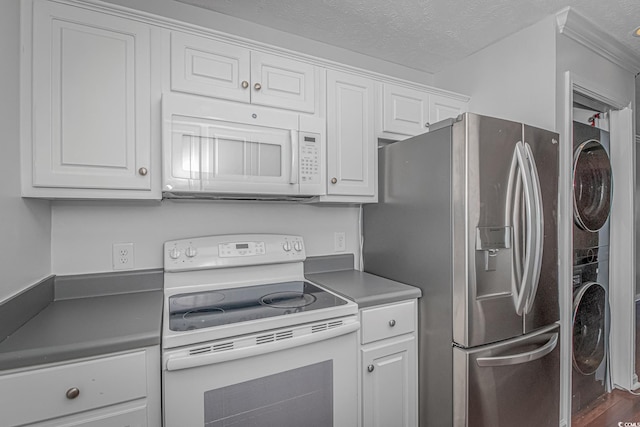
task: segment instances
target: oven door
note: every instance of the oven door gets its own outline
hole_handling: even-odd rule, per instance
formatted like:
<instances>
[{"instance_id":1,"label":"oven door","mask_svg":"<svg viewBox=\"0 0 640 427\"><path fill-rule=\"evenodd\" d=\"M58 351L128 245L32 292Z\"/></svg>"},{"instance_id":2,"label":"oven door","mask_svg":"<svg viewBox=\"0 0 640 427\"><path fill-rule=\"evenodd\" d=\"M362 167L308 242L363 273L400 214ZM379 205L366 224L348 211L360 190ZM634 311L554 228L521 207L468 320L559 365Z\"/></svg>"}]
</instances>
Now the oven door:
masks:
<instances>
[{"instance_id":1,"label":"oven door","mask_svg":"<svg viewBox=\"0 0 640 427\"><path fill-rule=\"evenodd\" d=\"M202 426L213 427L232 426L296 427L300 426L349 427L357 425L357 345L356 333L359 324L355 316L337 320L341 323L331 327L333 321L267 332L165 351L163 355L164 427Z\"/></svg>"}]
</instances>

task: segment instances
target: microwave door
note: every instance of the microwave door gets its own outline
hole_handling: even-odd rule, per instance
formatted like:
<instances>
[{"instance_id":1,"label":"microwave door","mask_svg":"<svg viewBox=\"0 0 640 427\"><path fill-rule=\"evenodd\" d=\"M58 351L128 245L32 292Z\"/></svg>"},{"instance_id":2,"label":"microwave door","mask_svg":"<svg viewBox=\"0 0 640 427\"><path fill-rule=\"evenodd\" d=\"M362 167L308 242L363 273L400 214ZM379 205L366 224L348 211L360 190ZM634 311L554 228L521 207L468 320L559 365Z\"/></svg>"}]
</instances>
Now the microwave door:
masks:
<instances>
[{"instance_id":1,"label":"microwave door","mask_svg":"<svg viewBox=\"0 0 640 427\"><path fill-rule=\"evenodd\" d=\"M171 152L163 154L171 161L165 164L165 190L178 191L200 191L201 187L200 173L201 169L200 165L201 127L190 123L182 122L174 122L171 132L171 141L170 145L164 148Z\"/></svg>"},{"instance_id":2,"label":"microwave door","mask_svg":"<svg viewBox=\"0 0 640 427\"><path fill-rule=\"evenodd\" d=\"M279 129L232 123L209 125L205 131L207 137L201 139L201 155L202 187L203 191L232 194L236 193L255 194L292 195L298 193L297 175L292 174L292 167L297 160L297 155L293 153L292 141L293 131L285 129Z\"/></svg>"}]
</instances>

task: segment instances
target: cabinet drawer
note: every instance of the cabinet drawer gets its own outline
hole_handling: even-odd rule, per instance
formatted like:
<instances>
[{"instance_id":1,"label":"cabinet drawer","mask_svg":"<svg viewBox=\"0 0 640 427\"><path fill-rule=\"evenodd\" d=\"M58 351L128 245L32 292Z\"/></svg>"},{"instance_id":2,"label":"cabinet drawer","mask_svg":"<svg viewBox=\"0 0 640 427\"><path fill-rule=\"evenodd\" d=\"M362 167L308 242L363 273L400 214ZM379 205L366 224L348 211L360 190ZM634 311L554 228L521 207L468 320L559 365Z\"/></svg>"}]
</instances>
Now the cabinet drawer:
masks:
<instances>
[{"instance_id":1,"label":"cabinet drawer","mask_svg":"<svg viewBox=\"0 0 640 427\"><path fill-rule=\"evenodd\" d=\"M408 301L401 303L362 310L361 315L362 324L361 328L362 344L366 344L375 341L413 332L415 328L415 301Z\"/></svg>"},{"instance_id":2,"label":"cabinet drawer","mask_svg":"<svg viewBox=\"0 0 640 427\"><path fill-rule=\"evenodd\" d=\"M0 411L3 425L14 426L71 414L144 397L146 396L146 365L145 352L132 353L38 369L0 376ZM73 397L72 389L78 389L77 397Z\"/></svg>"}]
</instances>

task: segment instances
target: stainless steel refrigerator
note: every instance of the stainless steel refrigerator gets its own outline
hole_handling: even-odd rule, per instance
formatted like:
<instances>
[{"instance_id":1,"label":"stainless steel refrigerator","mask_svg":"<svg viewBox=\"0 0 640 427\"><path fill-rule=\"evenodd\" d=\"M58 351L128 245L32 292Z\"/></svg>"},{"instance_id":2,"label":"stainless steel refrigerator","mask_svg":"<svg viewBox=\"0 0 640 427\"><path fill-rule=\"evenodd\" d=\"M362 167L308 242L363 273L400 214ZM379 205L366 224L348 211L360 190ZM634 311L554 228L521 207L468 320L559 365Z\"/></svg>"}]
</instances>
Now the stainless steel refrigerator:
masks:
<instances>
[{"instance_id":1,"label":"stainless steel refrigerator","mask_svg":"<svg viewBox=\"0 0 640 427\"><path fill-rule=\"evenodd\" d=\"M363 207L364 253L364 271L419 287L422 291L419 307L419 418L421 427L459 426L478 427L538 427L559 425L559 336L557 220L558 182L558 134L515 122L467 113L455 119L432 125L428 133L379 148L379 203Z\"/></svg>"}]
</instances>

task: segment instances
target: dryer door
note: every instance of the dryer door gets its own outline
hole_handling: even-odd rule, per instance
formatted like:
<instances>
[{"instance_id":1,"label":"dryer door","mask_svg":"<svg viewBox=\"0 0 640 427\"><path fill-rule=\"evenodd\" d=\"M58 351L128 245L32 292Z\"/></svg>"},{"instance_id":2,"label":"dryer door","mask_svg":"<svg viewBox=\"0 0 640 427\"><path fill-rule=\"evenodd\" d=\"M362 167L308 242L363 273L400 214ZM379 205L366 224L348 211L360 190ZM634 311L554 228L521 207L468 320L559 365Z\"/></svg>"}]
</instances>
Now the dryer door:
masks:
<instances>
[{"instance_id":1,"label":"dryer door","mask_svg":"<svg viewBox=\"0 0 640 427\"><path fill-rule=\"evenodd\" d=\"M602 285L596 282L587 282L574 292L573 333L573 350L572 354L574 367L581 373L585 375L591 375L596 371L606 356L606 349L607 329L606 325L607 291Z\"/></svg>"},{"instance_id":2,"label":"dryer door","mask_svg":"<svg viewBox=\"0 0 640 427\"><path fill-rule=\"evenodd\" d=\"M574 192L574 218L577 225L583 230L595 232L604 226L609 216L611 206L612 184L612 174L610 161L606 150L602 144L596 140L592 139L580 144L574 153L574 175L573 180Z\"/></svg>"}]
</instances>

